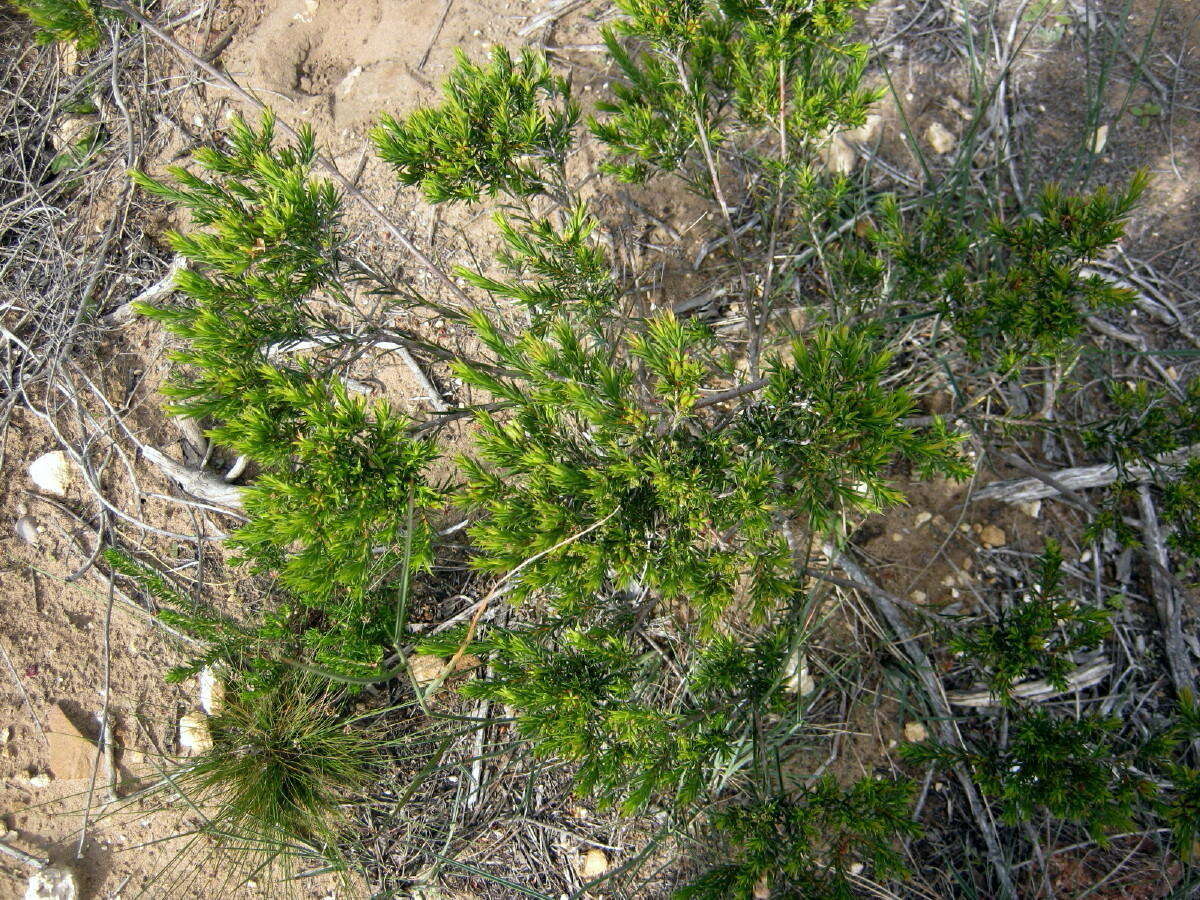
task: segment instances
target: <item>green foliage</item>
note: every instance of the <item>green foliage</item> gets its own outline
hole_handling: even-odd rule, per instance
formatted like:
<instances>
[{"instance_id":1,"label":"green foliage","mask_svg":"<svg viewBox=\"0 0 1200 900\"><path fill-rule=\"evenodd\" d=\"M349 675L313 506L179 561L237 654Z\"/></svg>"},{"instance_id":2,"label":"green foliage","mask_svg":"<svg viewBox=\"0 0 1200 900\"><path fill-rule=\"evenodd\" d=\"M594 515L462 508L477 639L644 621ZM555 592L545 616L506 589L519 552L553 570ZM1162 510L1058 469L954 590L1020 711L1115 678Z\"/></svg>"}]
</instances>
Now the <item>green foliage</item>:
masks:
<instances>
[{"instance_id":1,"label":"green foliage","mask_svg":"<svg viewBox=\"0 0 1200 900\"><path fill-rule=\"evenodd\" d=\"M1033 820L1043 808L1052 816L1084 825L1097 840L1103 840L1105 833L1130 827L1135 804L1150 787L1134 765L1132 750L1120 748L1116 734L1121 725L1118 719L1087 715L1077 719L1055 717L1042 708L1019 711L1011 718L1007 745L982 740L963 750L930 743L904 745L900 751L909 762L949 766L959 762L969 765L982 791L998 802L1003 819L1010 823Z\"/></svg>"},{"instance_id":2,"label":"green foliage","mask_svg":"<svg viewBox=\"0 0 1200 900\"><path fill-rule=\"evenodd\" d=\"M219 712L207 719L213 747L171 774L169 786L205 815L203 830L222 848L237 854L251 875L290 855L313 851L336 864L338 860L337 840L348 822L346 803L363 791L384 760L378 738L341 711L346 699L327 686L292 673L252 690L232 692Z\"/></svg>"},{"instance_id":3,"label":"green foliage","mask_svg":"<svg viewBox=\"0 0 1200 900\"><path fill-rule=\"evenodd\" d=\"M565 217L560 228L549 219L520 217L515 219L498 213L495 219L507 248L499 254L499 261L512 279L505 281L487 277L460 266L456 273L472 284L497 296L518 301L528 312L534 329L540 331L554 318L566 315L580 324L598 325L610 318L615 310L618 294L606 253L590 238L598 224L582 203L576 203Z\"/></svg>"},{"instance_id":4,"label":"green foliage","mask_svg":"<svg viewBox=\"0 0 1200 900\"><path fill-rule=\"evenodd\" d=\"M526 565L513 580L516 598L543 591L563 614L583 615L614 590L649 588L665 598L685 598L710 626L733 599L743 573L749 576L749 601L759 609L792 591L786 543L774 532L772 475L765 462L742 455L732 432L705 430L695 404L703 369L690 352L706 339L701 330L666 316L650 322L646 333L628 339L629 357L617 359L560 319L549 325L547 337L503 335L481 316L475 316L477 332L513 379L498 378L465 362L456 367L460 377L510 403L511 413L503 420L483 411L477 415L479 460L462 459L467 478L462 501L488 514L470 531L479 551L472 564L487 571L509 572L538 552L559 549Z\"/></svg>"},{"instance_id":5,"label":"green foliage","mask_svg":"<svg viewBox=\"0 0 1200 900\"><path fill-rule=\"evenodd\" d=\"M851 512L878 512L904 501L903 495L886 484L886 472L894 461L901 458L914 466L923 477L939 474L958 479L969 476L970 468L956 451L961 438L950 433L939 417L927 431L905 426L902 420L914 412L915 400L905 389L882 387L892 354L878 349L867 331L838 327L819 329L792 344L790 362L779 356L768 364L767 384L759 401L748 407L736 428L746 447L764 455L776 468L784 508L805 514L815 528L826 529Z\"/></svg>"},{"instance_id":6,"label":"green foliage","mask_svg":"<svg viewBox=\"0 0 1200 900\"><path fill-rule=\"evenodd\" d=\"M185 343L171 356L179 365L164 392L174 401L172 408L177 414L223 421L236 415L247 392L260 383L267 347L291 340L298 340L329 326L317 319L305 301L319 292L341 300L341 198L330 183L310 176L316 152L311 131L304 130L297 147L275 147L273 116L267 113L258 131L235 116L226 146L200 148L193 155L204 176L176 167L170 168L171 182L155 180L139 172L130 173L139 186L189 212L198 230L169 236L173 248L196 266L175 276L185 302L140 310L160 321Z\"/></svg>"},{"instance_id":7,"label":"green foliage","mask_svg":"<svg viewBox=\"0 0 1200 900\"><path fill-rule=\"evenodd\" d=\"M80 169L93 159L108 142L108 134L101 125L87 127L82 134L51 160L49 167L50 172L57 175L74 171Z\"/></svg>"},{"instance_id":8,"label":"green foliage","mask_svg":"<svg viewBox=\"0 0 1200 900\"><path fill-rule=\"evenodd\" d=\"M732 860L714 868L674 894L677 900L751 900L760 896L849 899L858 896L848 875L856 862L869 866L876 881L906 874L902 857L894 845L897 839L919 835L920 828L909 815L914 791L911 782L867 777L843 789L831 776L825 776L793 797L776 797L751 804L728 807L713 816L713 827L730 846Z\"/></svg>"},{"instance_id":9,"label":"green foliage","mask_svg":"<svg viewBox=\"0 0 1200 900\"><path fill-rule=\"evenodd\" d=\"M488 678L472 680L460 689L465 696L486 698L516 709L518 726L537 755L558 757L579 764L574 776L577 792L595 794L604 804L617 803L629 813L655 800L686 806L700 796L720 762L730 763L731 749L751 736L754 715L779 710L786 701L780 691L789 644L788 634L778 629L744 642L725 636L701 650L676 700L665 699L653 654L638 654L621 633L620 623L611 619L599 626L533 630L493 629L469 645L470 652L487 656L492 670ZM466 635L454 632L421 642L421 652L451 655L462 645Z\"/></svg>"},{"instance_id":10,"label":"green foliage","mask_svg":"<svg viewBox=\"0 0 1200 900\"><path fill-rule=\"evenodd\" d=\"M1113 194L1103 187L1087 196L1073 196L1052 185L1042 191L1036 215L1020 216L1010 223L997 217L988 224L986 238L978 241L976 230L949 217L936 205L914 224L904 221L895 202L885 202L880 209L882 222L875 239L881 251L896 262L896 294L910 293L924 298L949 319L973 356L995 361L1002 370L1013 370L1029 359L1056 358L1074 351L1088 313L1129 303L1132 294L1097 275L1084 275L1083 269L1122 236L1125 221L1146 186L1146 173L1139 173L1124 192Z\"/></svg>"},{"instance_id":11,"label":"green foliage","mask_svg":"<svg viewBox=\"0 0 1200 900\"><path fill-rule=\"evenodd\" d=\"M1186 447L1200 440L1200 379L1194 379L1186 385L1182 398L1164 389L1154 388L1144 382L1113 382L1107 385L1108 399L1112 407L1111 414L1084 431L1082 436L1085 446L1094 452L1102 453L1119 466L1143 464L1156 468L1158 456Z\"/></svg>"},{"instance_id":12,"label":"green foliage","mask_svg":"<svg viewBox=\"0 0 1200 900\"><path fill-rule=\"evenodd\" d=\"M457 67L451 72L444 87L445 101L438 107L424 107L399 120L385 113L372 136L382 159L393 166L404 184L420 184L426 197L433 202L456 200L474 201L503 192L520 197L545 189L538 163L551 162L561 166L580 114L565 80L552 75L544 57L526 49L516 61L502 46L495 46L489 67L474 66L459 50Z\"/></svg>"},{"instance_id":13,"label":"green foliage","mask_svg":"<svg viewBox=\"0 0 1200 900\"><path fill-rule=\"evenodd\" d=\"M1060 690L1067 690L1067 677L1075 666L1073 652L1095 647L1111 632L1110 609L1084 608L1062 594L1062 553L1056 542L1048 541L1040 561L1040 577L1029 593L1003 606L994 621L981 624L967 632L952 635L949 647L986 673L986 682L992 693L1007 704L1014 702L1011 691L1015 682L1033 677L1041 677Z\"/></svg>"},{"instance_id":14,"label":"green foliage","mask_svg":"<svg viewBox=\"0 0 1200 900\"><path fill-rule=\"evenodd\" d=\"M1084 446L1109 460L1121 470L1123 476L1110 489L1088 529L1087 538L1097 540L1106 532L1112 533L1125 546L1135 546L1139 541L1139 534L1124 521L1123 510L1136 499L1135 479L1126 475L1129 466L1143 466L1149 469L1153 480L1161 492L1161 509L1167 530L1167 542L1191 566L1200 558L1200 461L1189 458L1165 463L1160 458L1200 443L1200 379L1192 379L1178 395L1165 389L1153 388L1144 382L1115 382L1106 386L1112 412L1082 432Z\"/></svg>"},{"instance_id":15,"label":"green foliage","mask_svg":"<svg viewBox=\"0 0 1200 900\"><path fill-rule=\"evenodd\" d=\"M844 329L826 329L795 345L792 361L775 360L761 401L739 411L730 427L713 428L713 412L699 402L713 368L703 352L709 338L701 328L664 313L611 349L560 319L548 324L545 334L506 335L480 314L473 317L477 333L510 378L462 361L455 374L507 403L510 415L477 414L479 458L461 460L468 477L463 500L488 515L470 532L480 551L473 564L490 571L509 572L533 555L558 546L559 550L527 564L514 581L517 598L544 591L562 613L580 614L593 607L603 593L641 584L667 599L687 599L707 627L739 597L760 614L793 591L790 554L774 520L779 513L804 513L814 528L827 529L845 514L883 509L903 498L884 484L885 469L897 458L907 458L923 469L962 475L954 440L940 425L925 435L899 424L913 407L908 394L878 385L889 358L871 349L868 339Z\"/></svg>"},{"instance_id":16,"label":"green foliage","mask_svg":"<svg viewBox=\"0 0 1200 900\"><path fill-rule=\"evenodd\" d=\"M420 515L413 520L408 510L439 502L439 494L425 483L424 470L436 455L432 443L409 437L408 422L381 403L371 404L349 395L338 375L315 364L273 362L272 347L331 328L311 311L308 300L318 292L344 303L339 196L328 182L312 178L310 171L316 152L311 133L305 131L296 147L275 148L272 117L266 115L258 131L235 117L226 147L200 149L195 156L207 178L176 168L171 185L135 173L139 185L191 211L199 231L171 237L174 248L196 266L176 276L184 302L142 310L186 342L172 357L181 365L165 390L178 414L217 422L208 432L215 441L258 464L260 476L242 495L250 520L230 541L258 573L277 575L286 592L263 625L271 635L298 631L303 647L321 666L355 674L375 668L391 630L397 583L430 563L430 532ZM409 522L414 522L410 553L399 552Z\"/></svg>"},{"instance_id":17,"label":"green foliage","mask_svg":"<svg viewBox=\"0 0 1200 900\"><path fill-rule=\"evenodd\" d=\"M91 0L14 0L15 8L28 17L39 28L35 39L42 44L57 42L73 42L80 52L95 50L100 44L103 34L101 26L102 18L110 14Z\"/></svg>"},{"instance_id":18,"label":"green foliage","mask_svg":"<svg viewBox=\"0 0 1200 900\"><path fill-rule=\"evenodd\" d=\"M625 182L642 182L656 172L679 172L688 183L706 192L709 176L704 154L762 126L783 129L789 142L812 150L836 131L863 123L867 108L879 95L860 87L866 63L866 47L843 40L854 23L850 11L864 4L855 0L828 0L804 4L786 0L757 4L679 0L669 2L622 1L618 4L627 17L605 32L605 43L626 79L613 87L613 98L596 104L605 117L590 122L591 131L610 148L611 157L601 168ZM619 38L633 38L642 51L625 49Z\"/></svg>"}]
</instances>

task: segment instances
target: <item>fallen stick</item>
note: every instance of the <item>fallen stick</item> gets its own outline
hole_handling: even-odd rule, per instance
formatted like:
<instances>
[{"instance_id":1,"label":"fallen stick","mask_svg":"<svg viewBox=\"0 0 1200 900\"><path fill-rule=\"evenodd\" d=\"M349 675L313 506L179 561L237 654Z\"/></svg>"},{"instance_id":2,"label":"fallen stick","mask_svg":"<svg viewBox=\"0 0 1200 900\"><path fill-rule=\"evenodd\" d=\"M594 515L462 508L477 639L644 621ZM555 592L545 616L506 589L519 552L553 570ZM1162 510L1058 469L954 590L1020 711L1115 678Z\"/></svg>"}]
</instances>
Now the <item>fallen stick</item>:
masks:
<instances>
[{"instance_id":1,"label":"fallen stick","mask_svg":"<svg viewBox=\"0 0 1200 900\"><path fill-rule=\"evenodd\" d=\"M166 274L157 282L144 290L131 300L121 305L103 317L102 321L107 325L116 326L125 325L134 320L137 315L136 305L155 301L174 292L176 288L175 279L177 273L188 267L188 260L182 256L176 256L172 259Z\"/></svg>"},{"instance_id":2,"label":"fallen stick","mask_svg":"<svg viewBox=\"0 0 1200 900\"><path fill-rule=\"evenodd\" d=\"M1150 561L1151 588L1161 629L1164 650L1173 684L1178 698L1195 697L1195 680L1187 648L1182 635L1180 595L1176 591L1169 567L1169 560L1149 486L1144 484L1139 486L1139 504L1142 526L1143 548ZM1200 756L1200 738L1192 743Z\"/></svg>"},{"instance_id":3,"label":"fallen stick","mask_svg":"<svg viewBox=\"0 0 1200 900\"><path fill-rule=\"evenodd\" d=\"M155 448L143 444L140 448L142 456L158 468L186 492L209 503L238 511L243 509L241 488L228 484L219 476L203 470L189 468L171 459Z\"/></svg>"},{"instance_id":4,"label":"fallen stick","mask_svg":"<svg viewBox=\"0 0 1200 900\"><path fill-rule=\"evenodd\" d=\"M590 0L552 0L547 10L535 16L517 32L518 36L525 37L540 29L551 25L560 18L585 5Z\"/></svg>"},{"instance_id":5,"label":"fallen stick","mask_svg":"<svg viewBox=\"0 0 1200 900\"><path fill-rule=\"evenodd\" d=\"M387 340L375 340L365 344L355 344L353 338L334 334L319 334L306 339L281 342L267 346L264 351L267 359L273 359L283 353L298 352L341 344L351 344L398 354L401 359L411 372L418 385L426 393L420 399L428 399L436 412L445 412L450 409L441 394L421 368L406 346L398 342Z\"/></svg>"},{"instance_id":6,"label":"fallen stick","mask_svg":"<svg viewBox=\"0 0 1200 900\"><path fill-rule=\"evenodd\" d=\"M962 738L952 723L952 714L942 685L928 657L905 622L899 608L890 599L856 563L830 543L823 545L823 551L829 560L842 569L851 581L875 601L876 607L896 636L927 695L942 742L963 749ZM964 765L959 762L953 768L984 838L988 857L1002 888L1003 896L1013 898L1018 896L1002 851L997 831L982 803L969 773Z\"/></svg>"},{"instance_id":7,"label":"fallen stick","mask_svg":"<svg viewBox=\"0 0 1200 900\"><path fill-rule=\"evenodd\" d=\"M43 858L36 857L4 842L0 841L0 852L13 858L35 869L44 869L48 864L48 860Z\"/></svg>"},{"instance_id":8,"label":"fallen stick","mask_svg":"<svg viewBox=\"0 0 1200 900\"><path fill-rule=\"evenodd\" d=\"M1152 470L1144 466L1127 466L1123 470L1112 464L1096 465L1063 469L1047 474L1047 478L1072 491L1107 486L1122 478L1138 482L1148 482L1153 476ZM1028 502L1058 495L1061 491L1040 478L1025 478L994 482L976 491L971 498L972 502L991 500L1008 503ZM1200 445L1192 445L1183 449L1159 456L1156 461L1156 466L1173 467L1200 453Z\"/></svg>"},{"instance_id":9,"label":"fallen stick","mask_svg":"<svg viewBox=\"0 0 1200 900\"><path fill-rule=\"evenodd\" d=\"M1060 695L1077 691L1096 685L1112 671L1113 664L1103 657L1079 667L1067 676L1067 687L1059 688L1043 679L1021 682L1014 686L1011 691L1012 696L1034 702L1040 702ZM951 691L946 694L948 702L953 706L980 708L985 707L997 707L1002 705L1001 699L987 689L968 691Z\"/></svg>"}]
</instances>

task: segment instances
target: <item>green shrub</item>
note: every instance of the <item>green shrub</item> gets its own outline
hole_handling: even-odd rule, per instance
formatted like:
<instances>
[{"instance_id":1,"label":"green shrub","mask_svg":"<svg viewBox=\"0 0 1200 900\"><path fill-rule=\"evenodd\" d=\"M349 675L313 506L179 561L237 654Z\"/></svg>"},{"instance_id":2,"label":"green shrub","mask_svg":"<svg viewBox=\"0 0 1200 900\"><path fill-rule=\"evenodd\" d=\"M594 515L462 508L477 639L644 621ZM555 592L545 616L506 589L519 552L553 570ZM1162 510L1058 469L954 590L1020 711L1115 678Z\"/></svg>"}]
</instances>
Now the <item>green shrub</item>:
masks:
<instances>
[{"instance_id":1,"label":"green shrub","mask_svg":"<svg viewBox=\"0 0 1200 900\"><path fill-rule=\"evenodd\" d=\"M1094 648L1109 634L1111 609L1086 608L1062 595L1062 553L1056 542L1048 541L1040 561L1040 576L1028 593L1005 604L994 620L950 636L949 648L970 660L971 664L983 671L990 691L1007 705L1013 702L1012 688L1017 681L1039 676L1060 690L1068 690L1067 677L1075 667L1073 652Z\"/></svg>"},{"instance_id":2,"label":"green shrub","mask_svg":"<svg viewBox=\"0 0 1200 900\"><path fill-rule=\"evenodd\" d=\"M372 135L381 158L393 166L402 183L419 184L429 201L474 200L504 192L521 197L544 190L544 179L536 163L547 160L562 168L579 113L565 80L552 75L544 57L525 49L516 61L503 46L493 47L491 64L486 69L472 64L462 52L444 87L446 99L442 106L421 108L399 121L386 113Z\"/></svg>"},{"instance_id":3,"label":"green shrub","mask_svg":"<svg viewBox=\"0 0 1200 900\"><path fill-rule=\"evenodd\" d=\"M84 52L97 49L103 37L101 23L103 17L108 14L100 5L89 0L13 0L16 9L27 16L39 29L36 36L38 42L44 44L55 42L73 42L79 50Z\"/></svg>"},{"instance_id":4,"label":"green shrub","mask_svg":"<svg viewBox=\"0 0 1200 900\"><path fill-rule=\"evenodd\" d=\"M1090 715L1076 719L1055 717L1045 710L1036 708L1018 711L1011 717L1007 744L1002 745L985 737L963 750L933 743L907 744L901 748L903 756L912 763L931 763L945 767L960 763L968 765L983 792L997 801L1004 821L1012 823L1034 820L1044 811L1057 818L1079 823L1088 829L1094 839L1103 840L1106 833L1132 826L1135 806L1151 787L1134 766L1131 748L1122 748L1117 733L1121 725L1117 719Z\"/></svg>"},{"instance_id":5,"label":"green shrub","mask_svg":"<svg viewBox=\"0 0 1200 900\"><path fill-rule=\"evenodd\" d=\"M915 787L909 782L866 777L843 789L830 775L788 797L778 797L725 809L713 816L713 829L729 846L731 861L715 867L673 895L679 900L750 900L761 897L850 898L859 896L849 877L855 864L868 867L876 880L905 875L906 869L895 844L898 839L919 835L922 829L909 816Z\"/></svg>"}]
</instances>

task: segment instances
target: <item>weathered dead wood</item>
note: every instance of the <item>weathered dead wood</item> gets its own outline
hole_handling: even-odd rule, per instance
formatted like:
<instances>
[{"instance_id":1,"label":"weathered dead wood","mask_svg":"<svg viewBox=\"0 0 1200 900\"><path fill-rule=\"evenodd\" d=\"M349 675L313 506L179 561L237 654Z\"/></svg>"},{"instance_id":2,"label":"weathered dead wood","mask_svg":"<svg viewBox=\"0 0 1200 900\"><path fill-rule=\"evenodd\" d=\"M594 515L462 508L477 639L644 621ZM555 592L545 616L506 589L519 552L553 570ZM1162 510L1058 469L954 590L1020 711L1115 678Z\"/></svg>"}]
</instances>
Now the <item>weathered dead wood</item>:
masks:
<instances>
[{"instance_id":1,"label":"weathered dead wood","mask_svg":"<svg viewBox=\"0 0 1200 900\"><path fill-rule=\"evenodd\" d=\"M1028 681L1015 684L1011 692L1013 696L1023 700L1038 702L1091 687L1102 681L1113 670L1113 664L1102 657L1078 667L1067 676L1067 687L1059 688L1042 679ZM979 708L1001 706L1001 700L988 689L965 691L949 691L946 696L949 703L954 706Z\"/></svg>"},{"instance_id":2,"label":"weathered dead wood","mask_svg":"<svg viewBox=\"0 0 1200 900\"><path fill-rule=\"evenodd\" d=\"M1179 697L1195 697L1195 679L1181 625L1181 595L1175 588L1175 581L1169 569L1169 560L1149 486L1144 484L1139 487L1139 506L1142 526L1143 548L1150 562L1151 588L1162 633L1163 646L1173 684ZM1198 754L1200 754L1200 740L1194 742Z\"/></svg>"},{"instance_id":3,"label":"weathered dead wood","mask_svg":"<svg viewBox=\"0 0 1200 900\"><path fill-rule=\"evenodd\" d=\"M427 399L436 412L445 412L449 410L449 406L439 391L422 369L406 346L398 342L387 340L373 340L356 345L352 339L336 334L318 334L306 339L282 342L266 347L264 353L267 359L273 359L284 353L300 352L329 346L346 345L374 349L390 353L396 353L411 373L418 385L425 393L420 399Z\"/></svg>"},{"instance_id":4,"label":"weathered dead wood","mask_svg":"<svg viewBox=\"0 0 1200 900\"><path fill-rule=\"evenodd\" d=\"M874 600L876 607L895 635L909 660L930 704L940 740L944 743L961 749L964 743L953 724L952 713L943 687L926 653L904 620L899 608L889 598L887 592L880 589L860 566L828 542L823 548L825 555L868 595ZM970 774L964 764L954 765L954 772L968 800L971 810L985 840L988 857L1002 888L1003 896L1015 898L1017 893L1000 844L998 833L988 811L984 808Z\"/></svg>"},{"instance_id":5,"label":"weathered dead wood","mask_svg":"<svg viewBox=\"0 0 1200 900\"><path fill-rule=\"evenodd\" d=\"M147 288L131 300L121 305L103 317L103 323L112 326L121 326L134 321L137 315L137 304L149 303L171 294L176 290L175 280L177 273L188 267L188 260L180 255L172 259L166 274L159 281Z\"/></svg>"},{"instance_id":6,"label":"weathered dead wood","mask_svg":"<svg viewBox=\"0 0 1200 900\"><path fill-rule=\"evenodd\" d=\"M140 449L144 458L158 468L186 492L209 503L238 511L243 509L241 489L227 483L219 476L204 470L190 468L171 459L155 448L143 444Z\"/></svg>"},{"instance_id":7,"label":"weathered dead wood","mask_svg":"<svg viewBox=\"0 0 1200 900\"><path fill-rule=\"evenodd\" d=\"M1127 466L1122 470L1111 464L1089 466L1068 468L1046 473L1046 479L1034 478L1014 479L994 482L974 492L971 498L972 502L991 500L1008 503L1028 502L1058 495L1061 491L1050 484L1051 480L1072 491L1108 486L1123 477L1138 482L1150 481L1153 474L1150 468L1143 466ZM1200 445L1194 445L1157 457L1156 466L1166 468L1173 467L1200 453Z\"/></svg>"}]
</instances>

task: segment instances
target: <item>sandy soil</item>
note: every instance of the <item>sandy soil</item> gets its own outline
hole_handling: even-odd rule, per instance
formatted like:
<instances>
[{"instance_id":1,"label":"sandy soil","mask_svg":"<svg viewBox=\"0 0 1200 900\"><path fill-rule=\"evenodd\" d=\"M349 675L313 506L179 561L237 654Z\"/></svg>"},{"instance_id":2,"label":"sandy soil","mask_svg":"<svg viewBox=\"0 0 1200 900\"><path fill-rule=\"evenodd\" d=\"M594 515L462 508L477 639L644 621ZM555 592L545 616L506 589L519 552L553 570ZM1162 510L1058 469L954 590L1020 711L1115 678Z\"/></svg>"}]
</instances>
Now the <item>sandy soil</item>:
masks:
<instances>
[{"instance_id":1,"label":"sandy soil","mask_svg":"<svg viewBox=\"0 0 1200 900\"><path fill-rule=\"evenodd\" d=\"M0 498L0 649L0 806L7 842L80 868L87 897L168 897L259 896L267 888L230 888L205 853L190 852L191 863L171 868L181 842L155 843L189 828L188 816L134 804L102 819L104 778L88 803L90 775L69 758L51 760L49 724L61 714L87 737L97 736L96 714L106 705L122 750L116 762L126 777L153 770L155 759L178 753L178 717L197 705L197 685L165 686L162 669L183 657L176 642L109 592L94 572L67 582L93 549L76 522L53 505L28 495L27 464L57 445L38 420L17 416L9 433ZM496 240L486 217L471 209L436 212L395 186L381 166L364 155L366 131L383 110L397 115L436 98L436 86L459 50L478 60L494 42L516 47L529 40L560 48L582 97L608 77L602 55L594 52L598 20L612 14L603 3L585 3L552 27L520 33L548 4L485 0L252 0L222 10L217 31L230 28L232 39L220 58L228 70L294 123L309 122L345 172L359 171L364 190L389 199L389 212L446 258L487 257ZM911 507L867 525L858 542L880 565L880 577L889 588L940 607L969 603L972 587L991 578L979 534L986 524L1000 527L1006 547L1036 551L1043 524L1026 512L974 507L960 514L965 487L909 484ZM1197 277L1200 221L1200 124L1182 112L1140 124L1125 116L1108 131L1105 151L1092 163L1100 180L1119 179L1135 166L1147 165L1154 176L1152 193L1127 242L1143 257L1164 256L1178 280ZM1028 133L1027 184L1068 173L1066 148L1077 145L1088 118L1080 62L1053 27L1056 4L1044 4L1045 27L1035 34L1011 81L1027 107L1040 113ZM921 136L936 122L956 139L964 132L972 97L964 63L946 46L920 36L928 23L922 22L888 49L906 116ZM138 325L122 330L103 351L106 388L130 398L143 441L180 457L179 434L157 409L155 390L163 375L163 337L150 327ZM236 104L215 89L182 94L183 120L202 133L215 132ZM882 715L855 724L862 750L848 755L866 772L896 739L901 724ZM1186 0L1175 0L1163 14L1178 25L1167 35L1181 61L1196 64L1197 19ZM899 133L899 115L885 110L879 138L882 156L909 173L917 161ZM190 534L193 522L181 507L146 498L140 507L147 521ZM874 29L894 28L906 18L904 5L884 0L868 14ZM0 897L19 897L26 872L0 856ZM212 548L180 544L175 560L180 566L221 564ZM654 191L633 194L652 213L677 212L684 200ZM400 372L381 378L380 393L394 399L420 393ZM1120 103L1143 103L1154 91L1138 86L1103 103L1100 118L1111 117ZM96 504L78 479L64 501L87 517ZM175 160L182 143L168 131L151 170ZM666 283L665 304L689 295L689 278L681 273ZM181 28L177 38L201 49L215 29ZM146 493L171 493L170 485L139 465ZM305 897L344 896L333 886L318 883L297 889ZM1131 25L1146 29L1156 4L1138 2ZM20 517L29 517L38 532L33 545L14 531ZM360 240L395 257L381 236L368 228ZM80 860L75 854L85 810L89 820ZM435 371L445 395L454 399L457 386ZM629 215L609 198L607 211Z\"/></svg>"}]
</instances>

